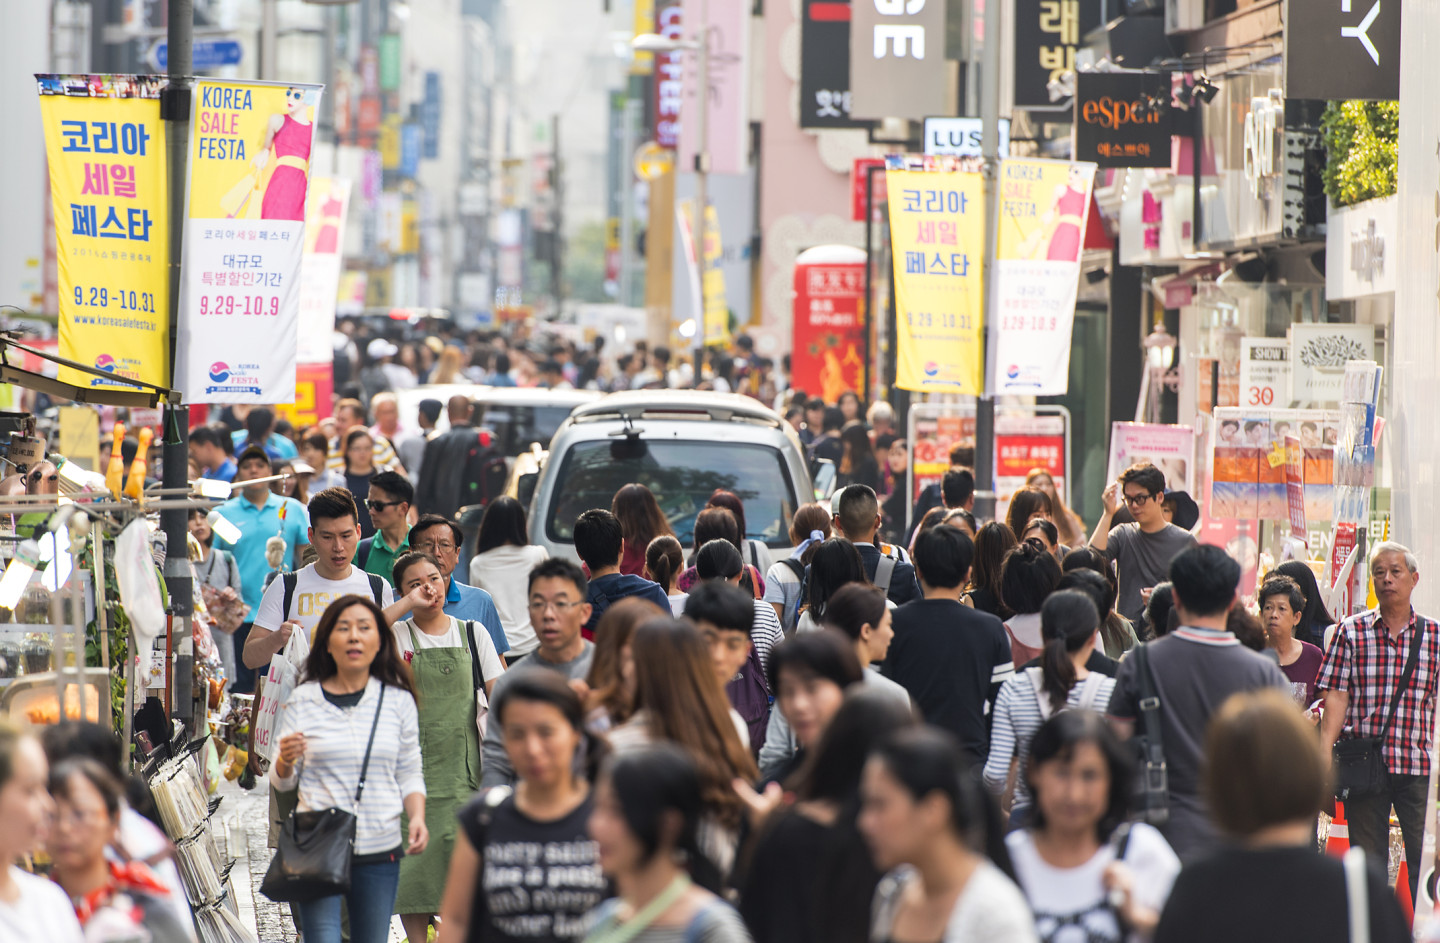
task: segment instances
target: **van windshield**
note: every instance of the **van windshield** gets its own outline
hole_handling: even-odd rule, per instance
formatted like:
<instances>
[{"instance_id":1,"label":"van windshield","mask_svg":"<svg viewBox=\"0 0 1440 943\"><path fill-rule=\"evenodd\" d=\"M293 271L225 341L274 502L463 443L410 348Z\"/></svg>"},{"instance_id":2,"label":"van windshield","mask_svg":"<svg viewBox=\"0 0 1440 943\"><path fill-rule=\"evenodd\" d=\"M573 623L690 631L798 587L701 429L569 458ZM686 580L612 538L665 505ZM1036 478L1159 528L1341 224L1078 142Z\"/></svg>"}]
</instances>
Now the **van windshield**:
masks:
<instances>
[{"instance_id":1,"label":"van windshield","mask_svg":"<svg viewBox=\"0 0 1440 943\"><path fill-rule=\"evenodd\" d=\"M609 508L614 494L627 483L645 484L654 494L682 546L690 548L695 517L716 489L733 490L744 502L748 538L758 539L775 546L789 546L788 527L796 506L794 490L778 450L764 446L687 440L618 440L577 443L566 455L555 481L547 523L548 537L557 541L572 542L574 522L581 513L592 508Z\"/></svg>"},{"instance_id":2,"label":"van windshield","mask_svg":"<svg viewBox=\"0 0 1440 943\"><path fill-rule=\"evenodd\" d=\"M555 432L572 411L572 405L544 406L486 404L482 402L477 410L477 422L496 434L498 446L506 456L516 456L528 450L533 442L547 448Z\"/></svg>"}]
</instances>

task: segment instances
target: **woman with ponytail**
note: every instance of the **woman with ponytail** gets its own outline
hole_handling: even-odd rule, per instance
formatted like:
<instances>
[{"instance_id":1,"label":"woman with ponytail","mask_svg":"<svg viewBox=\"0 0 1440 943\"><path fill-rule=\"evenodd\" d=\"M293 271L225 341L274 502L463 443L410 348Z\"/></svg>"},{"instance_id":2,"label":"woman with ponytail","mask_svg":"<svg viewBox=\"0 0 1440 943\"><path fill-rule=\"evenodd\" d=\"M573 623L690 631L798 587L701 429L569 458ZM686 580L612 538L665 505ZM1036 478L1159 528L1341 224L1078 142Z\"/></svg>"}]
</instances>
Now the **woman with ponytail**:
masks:
<instances>
[{"instance_id":1,"label":"woman with ponytail","mask_svg":"<svg viewBox=\"0 0 1440 943\"><path fill-rule=\"evenodd\" d=\"M937 728L923 727L901 730L871 753L862 774L859 828L879 869L891 871L876 890L870 939L874 941L919 940L947 943L1034 943L1037 939L1029 906L1015 883L996 804L978 781L954 738Z\"/></svg>"},{"instance_id":2,"label":"woman with ponytail","mask_svg":"<svg viewBox=\"0 0 1440 943\"><path fill-rule=\"evenodd\" d=\"M1043 646L1039 667L1024 668L1003 685L995 702L990 749L984 769L984 782L995 795L1004 793L1011 778L1015 759L1026 757L1035 731L1051 716L1067 709L1082 708L1104 713L1114 689L1114 679L1085 667L1095 648L1101 618L1091 596L1078 590L1060 590L1050 595L1040 609ZM1033 802L1024 774L1015 776L1010 813L1010 828L1019 828L1027 822Z\"/></svg>"},{"instance_id":3,"label":"woman with ponytail","mask_svg":"<svg viewBox=\"0 0 1440 943\"><path fill-rule=\"evenodd\" d=\"M794 549L788 557L772 564L765 575L765 590L763 600L773 606L786 634L793 633L801 606L804 573L819 546L831 536L831 515L823 505L811 502L800 506L793 516L789 533Z\"/></svg>"},{"instance_id":4,"label":"woman with ponytail","mask_svg":"<svg viewBox=\"0 0 1440 943\"><path fill-rule=\"evenodd\" d=\"M685 570L683 549L677 538L671 535L663 535L653 539L646 548L643 576L661 586L666 592L674 616L679 617L683 612L688 594L679 590L676 585L680 574Z\"/></svg>"}]
</instances>

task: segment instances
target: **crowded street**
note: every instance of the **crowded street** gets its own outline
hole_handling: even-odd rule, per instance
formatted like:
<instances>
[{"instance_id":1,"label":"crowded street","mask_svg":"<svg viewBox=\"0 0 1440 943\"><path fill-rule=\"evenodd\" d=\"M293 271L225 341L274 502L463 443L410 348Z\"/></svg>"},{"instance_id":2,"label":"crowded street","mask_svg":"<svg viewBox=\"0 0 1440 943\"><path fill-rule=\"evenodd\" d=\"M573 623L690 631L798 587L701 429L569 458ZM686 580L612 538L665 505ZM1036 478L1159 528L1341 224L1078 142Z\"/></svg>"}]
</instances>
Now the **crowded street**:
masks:
<instances>
[{"instance_id":1,"label":"crowded street","mask_svg":"<svg viewBox=\"0 0 1440 943\"><path fill-rule=\"evenodd\" d=\"M1440 943L1440 739L1440 544L1434 382L1440 355L1440 4L1274 0L5 0L0 6L0 377L0 943Z\"/></svg>"}]
</instances>

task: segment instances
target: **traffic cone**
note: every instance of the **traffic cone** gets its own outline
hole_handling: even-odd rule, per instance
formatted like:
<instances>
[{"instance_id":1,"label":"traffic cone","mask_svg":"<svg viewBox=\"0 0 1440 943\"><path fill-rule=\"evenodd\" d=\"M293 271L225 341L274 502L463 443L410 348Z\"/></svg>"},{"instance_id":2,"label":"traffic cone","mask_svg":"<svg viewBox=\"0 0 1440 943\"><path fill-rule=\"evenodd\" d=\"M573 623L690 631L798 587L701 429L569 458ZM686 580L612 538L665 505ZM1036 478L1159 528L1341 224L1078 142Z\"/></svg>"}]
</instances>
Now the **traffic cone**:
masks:
<instances>
[{"instance_id":1,"label":"traffic cone","mask_svg":"<svg viewBox=\"0 0 1440 943\"><path fill-rule=\"evenodd\" d=\"M1325 851L1329 855L1339 858L1344 856L1350 847L1348 829L1348 824L1345 818L1343 803L1336 801L1335 806L1335 813L1329 829Z\"/></svg>"},{"instance_id":2,"label":"traffic cone","mask_svg":"<svg viewBox=\"0 0 1440 943\"><path fill-rule=\"evenodd\" d=\"M1401 909L1406 919L1407 926L1413 926L1414 920L1414 906L1409 884L1408 863L1402 858L1399 868L1395 888L1395 893Z\"/></svg>"}]
</instances>

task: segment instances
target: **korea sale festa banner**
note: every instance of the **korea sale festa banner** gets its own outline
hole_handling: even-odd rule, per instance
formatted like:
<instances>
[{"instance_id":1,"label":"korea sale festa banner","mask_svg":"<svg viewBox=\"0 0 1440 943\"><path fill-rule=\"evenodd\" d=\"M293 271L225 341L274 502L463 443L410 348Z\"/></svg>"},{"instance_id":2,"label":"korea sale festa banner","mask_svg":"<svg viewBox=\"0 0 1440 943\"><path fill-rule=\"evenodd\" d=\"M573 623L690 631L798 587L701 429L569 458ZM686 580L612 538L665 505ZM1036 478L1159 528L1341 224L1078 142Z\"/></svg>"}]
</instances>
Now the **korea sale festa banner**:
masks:
<instances>
[{"instance_id":1,"label":"korea sale festa banner","mask_svg":"<svg viewBox=\"0 0 1440 943\"><path fill-rule=\"evenodd\" d=\"M995 394L1062 395L1068 392L1068 371L1081 256L1096 165L1091 163L1009 158L1000 162L995 299L996 307L990 338Z\"/></svg>"},{"instance_id":2,"label":"korea sale festa banner","mask_svg":"<svg viewBox=\"0 0 1440 943\"><path fill-rule=\"evenodd\" d=\"M176 381L191 403L291 403L295 394L301 266L313 125L322 86L204 80L195 83Z\"/></svg>"},{"instance_id":3,"label":"korea sale festa banner","mask_svg":"<svg viewBox=\"0 0 1440 943\"><path fill-rule=\"evenodd\" d=\"M59 355L119 377L169 388L169 342L167 171L164 126L159 113L159 92L164 76L36 74L49 169L56 240L59 312ZM135 386L61 367L59 380L85 388L135 390Z\"/></svg>"},{"instance_id":4,"label":"korea sale festa banner","mask_svg":"<svg viewBox=\"0 0 1440 943\"><path fill-rule=\"evenodd\" d=\"M980 173L906 170L903 157L892 157L886 171L894 268L897 339L897 387L913 391L979 395L982 389L982 335L984 304L983 268L986 218L983 177Z\"/></svg>"},{"instance_id":5,"label":"korea sale festa banner","mask_svg":"<svg viewBox=\"0 0 1440 943\"><path fill-rule=\"evenodd\" d=\"M331 364L333 360L333 339L342 263L342 248L351 182L344 178L312 178L309 183L306 199L304 249L301 261L298 342L298 363L303 364Z\"/></svg>"}]
</instances>

